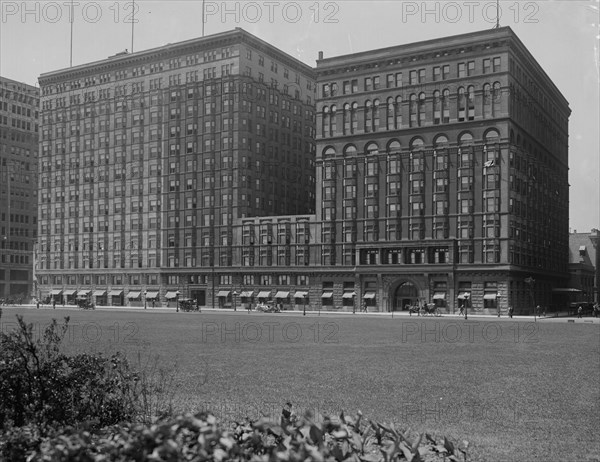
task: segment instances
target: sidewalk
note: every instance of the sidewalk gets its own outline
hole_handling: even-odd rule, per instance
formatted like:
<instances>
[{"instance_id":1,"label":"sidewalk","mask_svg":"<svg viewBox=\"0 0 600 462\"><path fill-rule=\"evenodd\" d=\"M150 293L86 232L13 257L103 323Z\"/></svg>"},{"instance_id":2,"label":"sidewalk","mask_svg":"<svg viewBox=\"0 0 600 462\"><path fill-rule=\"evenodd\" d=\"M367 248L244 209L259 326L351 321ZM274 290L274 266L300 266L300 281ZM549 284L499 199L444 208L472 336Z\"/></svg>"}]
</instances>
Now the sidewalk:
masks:
<instances>
[{"instance_id":1,"label":"sidewalk","mask_svg":"<svg viewBox=\"0 0 600 462\"><path fill-rule=\"evenodd\" d=\"M406 311L384 312L362 312L322 310L306 310L306 317L316 317L323 316L332 317L339 316L404 318L417 319L464 319L464 316L457 313L443 314L438 317L428 315L423 317L416 314L411 315ZM499 316L491 314L475 314L468 313L468 320L474 319L497 320L503 320L545 322L567 322L600 324L600 318L587 317L579 318L575 316L569 316L565 313L554 314L543 317L528 315L516 315L511 318L505 315ZM286 310L279 313L266 313L255 311L249 312L245 309L240 308L235 311L231 308L224 308L202 307L200 312L189 312L190 314L217 313L235 315L239 314L248 315L263 315L261 314L284 316L303 316L303 310ZM97 306L94 311L113 311L159 313L177 313L176 307L147 307L146 309L142 306ZM56 305L56 310L86 311L74 305ZM10 305L0 307L5 308L17 309L21 308L28 309L36 309L36 305L28 304L21 305ZM52 310L52 305L40 305L40 309L47 310Z\"/></svg>"}]
</instances>

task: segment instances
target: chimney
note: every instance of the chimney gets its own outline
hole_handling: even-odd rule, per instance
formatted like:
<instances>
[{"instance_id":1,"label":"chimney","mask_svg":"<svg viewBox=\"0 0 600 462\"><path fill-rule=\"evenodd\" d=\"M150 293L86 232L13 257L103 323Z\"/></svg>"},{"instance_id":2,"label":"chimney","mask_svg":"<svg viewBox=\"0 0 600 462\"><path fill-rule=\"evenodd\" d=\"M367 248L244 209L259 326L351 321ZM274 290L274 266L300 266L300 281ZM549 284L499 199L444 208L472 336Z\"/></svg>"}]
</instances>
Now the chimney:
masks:
<instances>
[{"instance_id":1,"label":"chimney","mask_svg":"<svg viewBox=\"0 0 600 462\"><path fill-rule=\"evenodd\" d=\"M318 60L322 60L323 58L323 51L319 51L318 54Z\"/></svg>"}]
</instances>

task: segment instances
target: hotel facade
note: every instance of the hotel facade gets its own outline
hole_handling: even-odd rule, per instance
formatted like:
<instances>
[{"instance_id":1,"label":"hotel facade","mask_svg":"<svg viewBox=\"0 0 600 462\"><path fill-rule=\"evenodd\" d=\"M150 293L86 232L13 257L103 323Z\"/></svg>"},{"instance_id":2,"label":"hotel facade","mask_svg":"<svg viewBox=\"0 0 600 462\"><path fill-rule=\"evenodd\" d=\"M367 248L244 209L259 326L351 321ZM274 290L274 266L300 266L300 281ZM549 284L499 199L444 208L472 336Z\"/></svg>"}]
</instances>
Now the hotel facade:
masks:
<instances>
[{"instance_id":1,"label":"hotel facade","mask_svg":"<svg viewBox=\"0 0 600 462\"><path fill-rule=\"evenodd\" d=\"M37 172L39 89L10 79L0 77L0 299L17 301L26 299L32 292L34 283L33 258L37 232Z\"/></svg>"},{"instance_id":2,"label":"hotel facade","mask_svg":"<svg viewBox=\"0 0 600 462\"><path fill-rule=\"evenodd\" d=\"M524 313L537 304L549 306L560 302L551 289L565 286L568 278L568 103L510 28L497 29L318 60L315 71L241 30L191 41L204 59L216 40L237 42L230 52L237 60L231 71L236 95L229 136L221 136L218 117L213 126L182 100L203 88L216 80L225 99L223 67L208 75L202 62L198 82L180 82L173 75L188 75L183 63L189 54L183 43L43 75L41 171L71 167L77 178L64 174L40 178L40 262L44 295L56 296L92 295L98 303L133 304L149 299L163 302L177 296L194 298L202 305L235 306L270 299L290 308L352 310L361 305L373 311L403 310L414 304L433 303L449 313L464 307L481 312L506 311L509 305ZM133 87L145 65L143 106L136 102L135 90L128 108L119 107L121 77ZM249 92L258 99L246 117ZM115 114L103 116L102 98ZM212 110L204 93L200 106L206 111ZM143 138L136 126L145 126Z\"/></svg>"}]
</instances>

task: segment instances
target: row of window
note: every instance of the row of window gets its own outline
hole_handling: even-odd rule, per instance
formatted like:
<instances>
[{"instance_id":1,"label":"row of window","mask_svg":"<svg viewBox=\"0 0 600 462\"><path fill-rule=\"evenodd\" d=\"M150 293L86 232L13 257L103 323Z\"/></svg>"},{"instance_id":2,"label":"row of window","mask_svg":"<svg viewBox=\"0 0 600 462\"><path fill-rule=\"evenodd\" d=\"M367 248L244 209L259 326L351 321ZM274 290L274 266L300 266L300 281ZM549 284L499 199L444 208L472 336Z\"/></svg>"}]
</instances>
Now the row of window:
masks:
<instances>
[{"instance_id":1,"label":"row of window","mask_svg":"<svg viewBox=\"0 0 600 462\"><path fill-rule=\"evenodd\" d=\"M464 78L476 75L476 68L474 59L464 62L456 63L456 72L451 76L450 64L433 66L428 69L425 68L410 70L408 73L409 79L407 83L410 85L415 85L446 80L452 78ZM359 79L344 80L342 83L342 94L345 95L357 93L360 91L368 92L382 89L382 75L366 76L362 81L361 89L359 91ZM480 70L481 74L487 74L500 72L501 66L501 57L494 57L492 58L483 58ZM385 74L385 88L403 88L403 72ZM338 82L322 83L322 98L328 98L337 96L339 92ZM427 77L427 70L430 72L430 78Z\"/></svg>"}]
</instances>

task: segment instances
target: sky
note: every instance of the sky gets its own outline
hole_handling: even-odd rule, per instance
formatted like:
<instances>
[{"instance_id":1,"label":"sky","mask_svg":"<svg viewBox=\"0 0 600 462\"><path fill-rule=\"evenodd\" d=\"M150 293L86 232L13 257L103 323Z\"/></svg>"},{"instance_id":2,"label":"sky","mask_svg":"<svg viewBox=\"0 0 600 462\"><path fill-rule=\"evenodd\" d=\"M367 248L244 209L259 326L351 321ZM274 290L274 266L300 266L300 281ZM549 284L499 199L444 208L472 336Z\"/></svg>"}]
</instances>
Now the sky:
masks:
<instances>
[{"instance_id":1,"label":"sky","mask_svg":"<svg viewBox=\"0 0 600 462\"><path fill-rule=\"evenodd\" d=\"M208 35L240 27L313 67L320 51L329 57L493 28L496 22L496 1L382 1L378 0L296 1L242 1L178 0L100 1L71 0L54 1L0 1L0 75L35 86L40 74L70 66L96 61L125 50L139 51L201 36ZM600 145L599 0L527 1L501 0L499 24L512 28L569 102L572 112L569 122L570 227L572 231L587 232L600 226ZM73 43L71 56L71 27Z\"/></svg>"}]
</instances>

